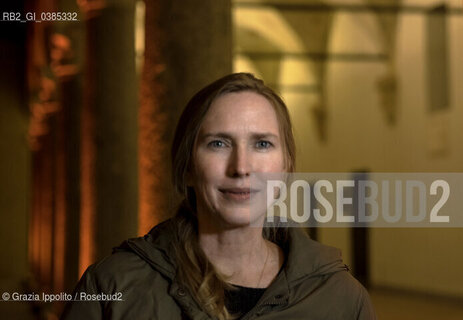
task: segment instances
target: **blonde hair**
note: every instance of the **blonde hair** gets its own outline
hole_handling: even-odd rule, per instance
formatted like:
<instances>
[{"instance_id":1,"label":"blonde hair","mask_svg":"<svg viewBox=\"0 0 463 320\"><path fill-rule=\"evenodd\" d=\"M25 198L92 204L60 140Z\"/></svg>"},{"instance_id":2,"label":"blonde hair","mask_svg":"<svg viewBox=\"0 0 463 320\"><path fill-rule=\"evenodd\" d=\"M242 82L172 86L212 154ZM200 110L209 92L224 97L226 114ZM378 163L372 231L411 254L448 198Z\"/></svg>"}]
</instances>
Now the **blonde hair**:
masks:
<instances>
[{"instance_id":1,"label":"blonde hair","mask_svg":"<svg viewBox=\"0 0 463 320\"><path fill-rule=\"evenodd\" d=\"M180 117L175 133L171 151L172 161L172 178L174 187L181 197L182 201L174 218L175 234L174 247L178 266L177 275L179 282L187 288L197 303L211 316L220 320L233 318L226 309L224 299L225 289L233 288L225 281L224 276L219 273L208 259L199 245L197 232L198 228L196 214L196 200L193 189L187 186L186 180L188 171L191 167L192 157L195 141L202 123L213 101L224 94L248 91L254 92L263 96L271 103L275 111L279 124L279 128L283 146L286 170L291 173L295 169L295 146L290 118L286 105L278 95L261 80L248 73L233 73L217 80L202 89L189 101ZM276 236L276 230L263 232L264 237L269 238Z\"/></svg>"}]
</instances>

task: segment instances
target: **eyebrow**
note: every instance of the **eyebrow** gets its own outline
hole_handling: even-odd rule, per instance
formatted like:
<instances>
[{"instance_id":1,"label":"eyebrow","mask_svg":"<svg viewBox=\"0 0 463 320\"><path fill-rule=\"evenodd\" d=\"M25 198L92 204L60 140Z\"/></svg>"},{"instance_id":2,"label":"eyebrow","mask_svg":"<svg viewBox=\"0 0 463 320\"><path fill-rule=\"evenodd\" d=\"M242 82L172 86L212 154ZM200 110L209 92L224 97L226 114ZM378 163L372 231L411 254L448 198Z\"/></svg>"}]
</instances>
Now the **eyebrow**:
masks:
<instances>
[{"instance_id":1,"label":"eyebrow","mask_svg":"<svg viewBox=\"0 0 463 320\"><path fill-rule=\"evenodd\" d=\"M219 138L229 139L233 139L233 135L230 134L225 132L218 132L216 133L209 133L202 135L201 135L200 139L204 139L212 137ZM268 132L264 132L262 133L251 133L251 137L254 139L272 138L277 139L279 138L276 134Z\"/></svg>"}]
</instances>

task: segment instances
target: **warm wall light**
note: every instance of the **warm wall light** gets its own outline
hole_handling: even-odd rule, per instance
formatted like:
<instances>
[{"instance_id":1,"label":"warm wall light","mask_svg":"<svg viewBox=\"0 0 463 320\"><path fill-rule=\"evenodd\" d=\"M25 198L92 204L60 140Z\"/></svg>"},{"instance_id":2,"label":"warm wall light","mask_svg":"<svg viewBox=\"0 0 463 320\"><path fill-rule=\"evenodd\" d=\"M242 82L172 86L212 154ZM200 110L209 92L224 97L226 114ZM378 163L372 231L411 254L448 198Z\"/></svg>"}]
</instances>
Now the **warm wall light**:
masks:
<instances>
[{"instance_id":1,"label":"warm wall light","mask_svg":"<svg viewBox=\"0 0 463 320\"><path fill-rule=\"evenodd\" d=\"M60 134L57 141L58 147L56 153L56 158L55 193L55 202L53 234L53 271L52 275L53 279L53 288L55 293L64 290L65 264L66 236L66 174L65 143L66 143L64 134ZM59 121L60 125L59 131L64 132L64 121L63 121L62 112L59 116L61 121Z\"/></svg>"},{"instance_id":2,"label":"warm wall light","mask_svg":"<svg viewBox=\"0 0 463 320\"><path fill-rule=\"evenodd\" d=\"M157 17L160 13L160 4L155 1L150 1L146 4L145 19L151 23L146 25L145 44L146 48L142 76L140 95L139 122L139 200L138 235L145 235L150 228L161 221L166 207L164 185L166 181L165 155L167 154L168 146L164 137L167 129L168 115L162 112L161 106L165 88L158 78L165 68L163 63L161 50L162 32L152 21L158 21Z\"/></svg>"},{"instance_id":3,"label":"warm wall light","mask_svg":"<svg viewBox=\"0 0 463 320\"><path fill-rule=\"evenodd\" d=\"M88 106L84 106L82 116L82 136L81 174L81 205L80 228L80 232L79 268L79 275L82 275L88 266L94 262L94 239L95 221L94 217L95 199L94 197L95 191L93 179L94 175L94 169L95 147L93 140L93 132L94 128L92 116Z\"/></svg>"}]
</instances>

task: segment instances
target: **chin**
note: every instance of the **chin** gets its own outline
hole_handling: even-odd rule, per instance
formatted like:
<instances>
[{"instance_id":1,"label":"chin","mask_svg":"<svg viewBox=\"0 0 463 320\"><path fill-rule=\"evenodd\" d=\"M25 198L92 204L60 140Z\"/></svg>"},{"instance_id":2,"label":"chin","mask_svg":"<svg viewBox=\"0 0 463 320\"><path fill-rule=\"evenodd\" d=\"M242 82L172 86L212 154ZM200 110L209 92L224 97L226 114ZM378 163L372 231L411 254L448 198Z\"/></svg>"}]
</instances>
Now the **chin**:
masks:
<instances>
[{"instance_id":1,"label":"chin","mask_svg":"<svg viewBox=\"0 0 463 320\"><path fill-rule=\"evenodd\" d=\"M261 220L259 216L255 216L250 214L249 208L243 209L245 208L238 209L234 208L236 209L223 211L219 213L220 219L226 227L236 227L255 226L259 226L258 222Z\"/></svg>"}]
</instances>

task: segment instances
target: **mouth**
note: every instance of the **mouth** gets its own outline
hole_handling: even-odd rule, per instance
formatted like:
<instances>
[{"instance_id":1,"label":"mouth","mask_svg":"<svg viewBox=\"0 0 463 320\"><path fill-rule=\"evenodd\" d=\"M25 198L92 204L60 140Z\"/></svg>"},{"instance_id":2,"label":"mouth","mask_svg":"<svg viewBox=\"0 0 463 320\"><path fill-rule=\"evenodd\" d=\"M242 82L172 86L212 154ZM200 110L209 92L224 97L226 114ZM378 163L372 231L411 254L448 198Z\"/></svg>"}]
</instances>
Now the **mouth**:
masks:
<instances>
[{"instance_id":1,"label":"mouth","mask_svg":"<svg viewBox=\"0 0 463 320\"><path fill-rule=\"evenodd\" d=\"M245 188L219 188L219 191L227 198L231 200L240 201L249 200L251 196L252 195L258 192L258 190L257 189Z\"/></svg>"}]
</instances>

